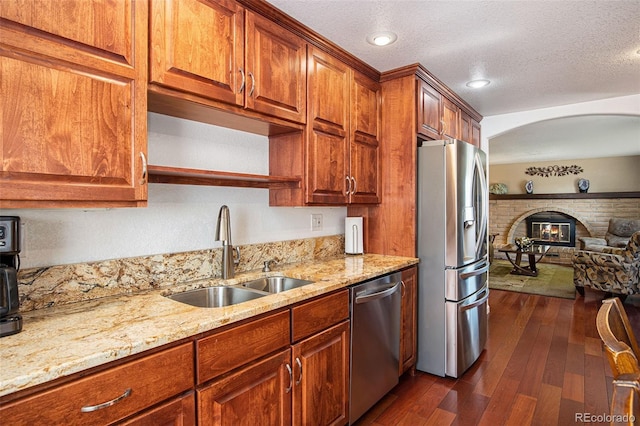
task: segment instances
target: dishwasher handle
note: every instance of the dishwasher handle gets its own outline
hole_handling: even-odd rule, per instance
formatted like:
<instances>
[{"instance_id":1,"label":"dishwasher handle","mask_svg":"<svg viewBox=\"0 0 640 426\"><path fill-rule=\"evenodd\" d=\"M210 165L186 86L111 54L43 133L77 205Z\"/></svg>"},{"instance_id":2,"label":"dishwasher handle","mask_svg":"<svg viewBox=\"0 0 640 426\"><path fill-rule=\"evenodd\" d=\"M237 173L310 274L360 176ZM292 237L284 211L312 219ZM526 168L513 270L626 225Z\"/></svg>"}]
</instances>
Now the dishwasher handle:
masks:
<instances>
[{"instance_id":1,"label":"dishwasher handle","mask_svg":"<svg viewBox=\"0 0 640 426\"><path fill-rule=\"evenodd\" d=\"M366 303L386 297L392 294L399 289L403 282L398 282L383 290L378 292L373 293L360 296L356 296L355 301L356 304Z\"/></svg>"}]
</instances>

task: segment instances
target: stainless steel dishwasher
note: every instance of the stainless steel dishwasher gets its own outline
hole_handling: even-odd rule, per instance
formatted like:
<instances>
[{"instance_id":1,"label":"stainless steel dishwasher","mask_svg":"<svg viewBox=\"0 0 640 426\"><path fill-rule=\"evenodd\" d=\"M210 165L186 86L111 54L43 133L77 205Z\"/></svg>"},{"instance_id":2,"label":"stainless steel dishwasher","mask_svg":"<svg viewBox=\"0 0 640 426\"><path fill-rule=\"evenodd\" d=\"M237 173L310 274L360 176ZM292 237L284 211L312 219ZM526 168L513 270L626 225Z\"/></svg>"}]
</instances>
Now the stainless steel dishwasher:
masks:
<instances>
[{"instance_id":1,"label":"stainless steel dishwasher","mask_svg":"<svg viewBox=\"0 0 640 426\"><path fill-rule=\"evenodd\" d=\"M399 359L401 288L401 273L397 272L350 287L351 352L350 363L350 405L349 422L353 423L395 386L399 381Z\"/></svg>"}]
</instances>

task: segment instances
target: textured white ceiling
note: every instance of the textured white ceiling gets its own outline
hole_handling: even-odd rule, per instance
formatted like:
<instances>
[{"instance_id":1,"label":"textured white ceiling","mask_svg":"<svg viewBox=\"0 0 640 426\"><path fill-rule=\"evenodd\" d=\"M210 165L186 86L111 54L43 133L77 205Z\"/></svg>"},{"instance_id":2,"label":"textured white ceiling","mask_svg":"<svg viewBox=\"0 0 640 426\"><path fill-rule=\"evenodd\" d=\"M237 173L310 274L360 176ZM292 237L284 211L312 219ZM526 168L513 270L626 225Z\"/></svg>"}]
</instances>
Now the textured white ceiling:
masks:
<instances>
[{"instance_id":1,"label":"textured white ceiling","mask_svg":"<svg viewBox=\"0 0 640 426\"><path fill-rule=\"evenodd\" d=\"M489 145L490 164L522 163L521 162L566 160L573 159L640 155L640 116L588 115L560 118L534 123L514 129L502 135L492 138Z\"/></svg>"},{"instance_id":2,"label":"textured white ceiling","mask_svg":"<svg viewBox=\"0 0 640 426\"><path fill-rule=\"evenodd\" d=\"M476 0L441 1L419 0L266 0L275 6L380 71L384 71L419 62L484 116L488 116L603 99L640 93L640 12L640 0L576 0L502 0L498 1ZM546 154L553 151L555 159L626 155L640 155L640 131L637 117L590 117L544 122L518 129L490 141L490 162L547 161ZM367 35L380 31L393 31L399 36L395 44L383 47L372 46L366 42ZM492 80L490 86L474 90L465 86L466 82L480 78Z\"/></svg>"},{"instance_id":3,"label":"textured white ceiling","mask_svg":"<svg viewBox=\"0 0 640 426\"><path fill-rule=\"evenodd\" d=\"M562 105L640 93L640 31L640 0L512 1L342 0L267 0L272 4L380 71L385 71L418 62L422 64L484 116ZM397 42L389 46L377 47L366 43L366 36L376 31L393 31L399 36ZM472 90L465 86L466 82L478 78L491 79L491 84L482 90Z\"/></svg>"}]
</instances>

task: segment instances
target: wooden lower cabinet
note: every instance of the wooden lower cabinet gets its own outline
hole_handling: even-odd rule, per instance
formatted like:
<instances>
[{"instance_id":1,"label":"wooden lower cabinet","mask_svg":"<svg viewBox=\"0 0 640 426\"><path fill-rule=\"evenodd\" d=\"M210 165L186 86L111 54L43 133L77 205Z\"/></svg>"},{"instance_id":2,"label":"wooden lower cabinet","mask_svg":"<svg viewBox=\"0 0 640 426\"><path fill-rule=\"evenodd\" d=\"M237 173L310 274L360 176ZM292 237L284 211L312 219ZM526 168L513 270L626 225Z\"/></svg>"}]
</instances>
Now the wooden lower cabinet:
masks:
<instances>
[{"instance_id":1,"label":"wooden lower cabinet","mask_svg":"<svg viewBox=\"0 0 640 426\"><path fill-rule=\"evenodd\" d=\"M286 425L291 424L291 396L293 381L291 369L291 350L288 349L260 361L256 362L197 391L198 425L208 425Z\"/></svg>"},{"instance_id":2,"label":"wooden lower cabinet","mask_svg":"<svg viewBox=\"0 0 640 426\"><path fill-rule=\"evenodd\" d=\"M403 291L401 305L401 322L400 345L400 357L399 374L402 374L408 370L415 368L417 352L417 276L417 267L413 267L402 271Z\"/></svg>"},{"instance_id":3,"label":"wooden lower cabinet","mask_svg":"<svg viewBox=\"0 0 640 426\"><path fill-rule=\"evenodd\" d=\"M196 422L195 399L195 395L193 391L186 395L167 402L127 421L121 424L124 426L195 426Z\"/></svg>"},{"instance_id":4,"label":"wooden lower cabinet","mask_svg":"<svg viewBox=\"0 0 640 426\"><path fill-rule=\"evenodd\" d=\"M349 373L349 321L345 320L341 323L293 346L294 371L293 416L294 425L342 425L348 423Z\"/></svg>"},{"instance_id":5,"label":"wooden lower cabinet","mask_svg":"<svg viewBox=\"0 0 640 426\"><path fill-rule=\"evenodd\" d=\"M199 425L341 425L348 423L349 367L349 347L348 290L344 289L294 306L289 310L277 312L206 337L196 342L198 371L197 408ZM289 328L289 314L291 318L292 334ZM283 333L287 340L283 348ZM241 359L246 361L239 365Z\"/></svg>"},{"instance_id":6,"label":"wooden lower cabinet","mask_svg":"<svg viewBox=\"0 0 640 426\"><path fill-rule=\"evenodd\" d=\"M0 406L0 419L12 425L42 425L111 424L138 413L161 402L192 389L194 381L193 360L193 345L189 342L106 370ZM141 419L139 424L151 424Z\"/></svg>"}]
</instances>

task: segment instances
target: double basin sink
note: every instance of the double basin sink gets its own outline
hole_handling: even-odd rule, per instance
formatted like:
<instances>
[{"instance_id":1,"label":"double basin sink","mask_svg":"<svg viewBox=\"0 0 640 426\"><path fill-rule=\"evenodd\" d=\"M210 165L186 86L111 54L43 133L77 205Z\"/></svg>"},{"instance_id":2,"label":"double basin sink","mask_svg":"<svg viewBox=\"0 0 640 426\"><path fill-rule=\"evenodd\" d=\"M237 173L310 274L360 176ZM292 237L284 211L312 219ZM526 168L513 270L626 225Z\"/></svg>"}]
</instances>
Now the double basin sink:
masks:
<instances>
[{"instance_id":1,"label":"double basin sink","mask_svg":"<svg viewBox=\"0 0 640 426\"><path fill-rule=\"evenodd\" d=\"M313 281L281 276L273 276L258 279L243 283L237 286L214 286L187 291L167 296L170 299L197 307L203 307L212 308L229 306L252 300L272 294L296 288L313 283Z\"/></svg>"}]
</instances>

